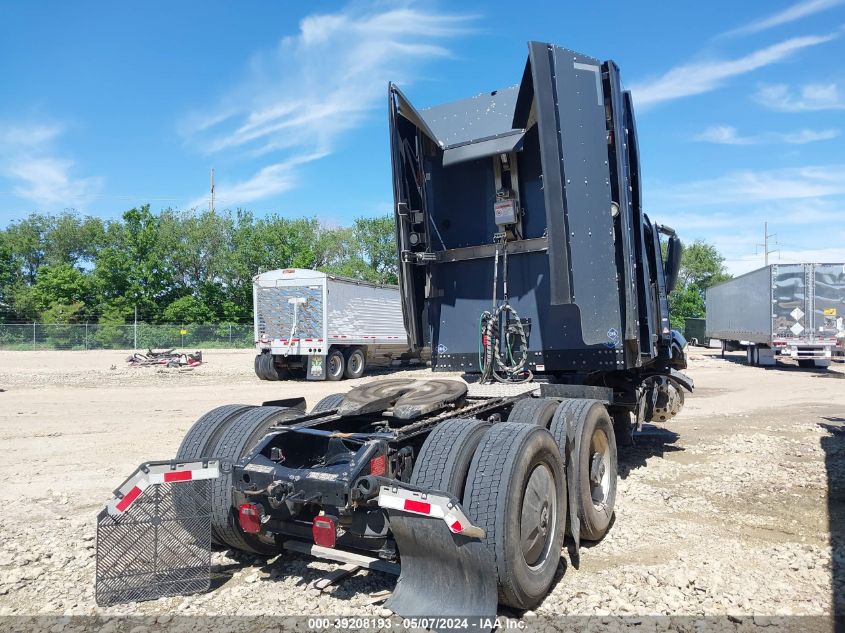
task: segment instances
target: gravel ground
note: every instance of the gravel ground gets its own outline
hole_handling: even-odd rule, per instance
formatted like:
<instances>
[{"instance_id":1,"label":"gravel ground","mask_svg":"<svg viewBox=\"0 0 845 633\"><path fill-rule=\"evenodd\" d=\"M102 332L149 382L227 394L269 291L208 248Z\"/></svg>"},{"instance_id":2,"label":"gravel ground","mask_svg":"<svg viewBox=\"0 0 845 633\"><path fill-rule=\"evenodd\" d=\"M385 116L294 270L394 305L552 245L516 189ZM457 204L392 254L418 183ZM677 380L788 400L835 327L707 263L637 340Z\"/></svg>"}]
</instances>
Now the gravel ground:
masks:
<instances>
[{"instance_id":1,"label":"gravel ground","mask_svg":"<svg viewBox=\"0 0 845 633\"><path fill-rule=\"evenodd\" d=\"M731 615L734 622L769 616L845 614L845 384L842 364L825 371L802 370L786 364L770 369L745 367L740 353L721 360L713 350L692 350L690 370L698 388L679 417L662 427L647 425L634 447L622 450L615 525L603 541L583 549L577 571L562 556L558 581L535 613L502 612L503 616L528 622L537 616ZM338 383L263 383L253 377L251 352L209 351L204 365L191 371L125 367L126 352L0 352L0 432L5 458L0 464L0 499L6 511L0 514L0 615L143 615L165 621L177 615L384 615L377 598L394 587L395 577L361 571L324 594L308 586L338 565L288 553L268 561L222 552L214 554L215 586L209 593L99 609L93 594L95 516L116 485L142 461L172 457L187 428L205 411L220 404L306 395L309 407L326 394L352 387L357 381ZM427 370L403 371L402 376L426 377Z\"/></svg>"}]
</instances>

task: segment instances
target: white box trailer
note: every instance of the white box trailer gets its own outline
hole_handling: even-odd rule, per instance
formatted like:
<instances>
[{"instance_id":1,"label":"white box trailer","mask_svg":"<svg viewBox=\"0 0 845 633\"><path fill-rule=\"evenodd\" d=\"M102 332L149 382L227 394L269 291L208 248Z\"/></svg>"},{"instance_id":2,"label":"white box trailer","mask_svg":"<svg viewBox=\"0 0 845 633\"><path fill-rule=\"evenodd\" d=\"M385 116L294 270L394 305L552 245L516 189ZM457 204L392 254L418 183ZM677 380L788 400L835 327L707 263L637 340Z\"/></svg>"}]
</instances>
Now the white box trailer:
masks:
<instances>
[{"instance_id":1,"label":"white box trailer","mask_svg":"<svg viewBox=\"0 0 845 633\"><path fill-rule=\"evenodd\" d=\"M268 271L255 276L253 281L254 321L256 349L255 370L260 379L275 380L293 377L315 380L335 380L361 377L367 365L384 364L408 354L409 348L398 287L343 278L312 270L291 268Z\"/></svg>"},{"instance_id":2,"label":"white box trailer","mask_svg":"<svg viewBox=\"0 0 845 633\"><path fill-rule=\"evenodd\" d=\"M776 264L750 272L708 289L706 295L706 336L722 341L723 352L745 348L749 364L774 365L777 355L794 359L802 366L827 366L837 343L837 337L843 337L845 310L845 263L806 263L802 264Z\"/></svg>"}]
</instances>

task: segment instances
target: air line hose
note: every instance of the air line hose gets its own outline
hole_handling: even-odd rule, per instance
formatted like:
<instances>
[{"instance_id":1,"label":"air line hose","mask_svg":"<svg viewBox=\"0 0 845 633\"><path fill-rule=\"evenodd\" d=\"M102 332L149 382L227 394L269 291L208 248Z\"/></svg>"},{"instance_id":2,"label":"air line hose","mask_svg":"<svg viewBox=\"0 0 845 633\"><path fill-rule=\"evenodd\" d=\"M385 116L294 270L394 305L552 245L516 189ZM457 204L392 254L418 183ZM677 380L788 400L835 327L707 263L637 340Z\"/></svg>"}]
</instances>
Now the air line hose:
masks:
<instances>
[{"instance_id":1,"label":"air line hose","mask_svg":"<svg viewBox=\"0 0 845 633\"><path fill-rule=\"evenodd\" d=\"M520 317L516 310L509 304L507 284L507 249L505 244L503 248L503 302L499 306L497 299L499 252L497 248L494 259L493 300L492 311L486 311L481 314L479 321L479 368L481 372L481 383L489 383L495 381L506 383L518 383L530 381L533 377L532 371L525 369L528 358L528 340ZM513 350L518 347L519 351L519 359L514 359ZM508 350L505 357L502 352L503 349Z\"/></svg>"}]
</instances>

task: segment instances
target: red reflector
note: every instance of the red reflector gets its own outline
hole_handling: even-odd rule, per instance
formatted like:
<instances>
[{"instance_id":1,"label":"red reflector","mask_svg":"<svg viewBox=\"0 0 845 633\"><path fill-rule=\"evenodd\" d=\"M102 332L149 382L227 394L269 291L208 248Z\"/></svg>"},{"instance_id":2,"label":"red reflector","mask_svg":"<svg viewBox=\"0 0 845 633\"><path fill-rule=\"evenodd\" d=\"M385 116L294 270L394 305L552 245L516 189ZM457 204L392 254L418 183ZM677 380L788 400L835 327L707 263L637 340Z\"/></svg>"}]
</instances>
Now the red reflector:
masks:
<instances>
[{"instance_id":1,"label":"red reflector","mask_svg":"<svg viewBox=\"0 0 845 633\"><path fill-rule=\"evenodd\" d=\"M314 519L312 526L312 533L315 544L319 546L331 548L335 548L337 532L333 518L326 516L319 516Z\"/></svg>"},{"instance_id":2,"label":"red reflector","mask_svg":"<svg viewBox=\"0 0 845 633\"><path fill-rule=\"evenodd\" d=\"M460 533L462 530L462 526L460 522L459 521L455 521L450 527L451 531L455 533Z\"/></svg>"},{"instance_id":3,"label":"red reflector","mask_svg":"<svg viewBox=\"0 0 845 633\"><path fill-rule=\"evenodd\" d=\"M261 510L257 505L250 503L244 503L239 508L239 521L241 528L245 533L256 534L261 532Z\"/></svg>"},{"instance_id":4,"label":"red reflector","mask_svg":"<svg viewBox=\"0 0 845 633\"><path fill-rule=\"evenodd\" d=\"M370 460L370 475L381 476L386 474L386 459L385 455L380 455Z\"/></svg>"},{"instance_id":5,"label":"red reflector","mask_svg":"<svg viewBox=\"0 0 845 633\"><path fill-rule=\"evenodd\" d=\"M116 509L121 512L124 512L134 501L137 497L141 495L142 490L135 485L116 505Z\"/></svg>"},{"instance_id":6,"label":"red reflector","mask_svg":"<svg viewBox=\"0 0 845 633\"><path fill-rule=\"evenodd\" d=\"M188 470L183 471L169 472L164 474L164 482L166 483L182 481L190 481L192 478L192 471Z\"/></svg>"},{"instance_id":7,"label":"red reflector","mask_svg":"<svg viewBox=\"0 0 845 633\"><path fill-rule=\"evenodd\" d=\"M430 514L431 506L429 503L406 499L404 503L404 510L424 514Z\"/></svg>"}]
</instances>

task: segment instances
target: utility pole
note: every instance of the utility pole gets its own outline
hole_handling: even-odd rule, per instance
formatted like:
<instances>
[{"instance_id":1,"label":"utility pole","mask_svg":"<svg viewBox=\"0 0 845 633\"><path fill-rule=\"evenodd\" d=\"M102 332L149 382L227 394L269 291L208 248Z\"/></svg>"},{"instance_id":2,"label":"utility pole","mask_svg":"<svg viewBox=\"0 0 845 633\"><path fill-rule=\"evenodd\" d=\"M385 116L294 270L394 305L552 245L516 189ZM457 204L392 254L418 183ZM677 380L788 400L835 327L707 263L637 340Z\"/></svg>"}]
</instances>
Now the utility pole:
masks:
<instances>
[{"instance_id":1,"label":"utility pole","mask_svg":"<svg viewBox=\"0 0 845 633\"><path fill-rule=\"evenodd\" d=\"M135 305L134 326L134 347L136 351L138 348L138 313L137 304Z\"/></svg>"},{"instance_id":2,"label":"utility pole","mask_svg":"<svg viewBox=\"0 0 845 633\"><path fill-rule=\"evenodd\" d=\"M763 244L757 244L757 248L762 247L763 249L764 258L765 266L769 266L769 254L779 252L779 249L775 249L769 250L769 239L777 236L777 234L768 234L768 225L767 220L764 224L764 240Z\"/></svg>"},{"instance_id":3,"label":"utility pole","mask_svg":"<svg viewBox=\"0 0 845 633\"><path fill-rule=\"evenodd\" d=\"M215 172L214 168L211 169L210 188L210 212L212 215L215 211Z\"/></svg>"}]
</instances>

